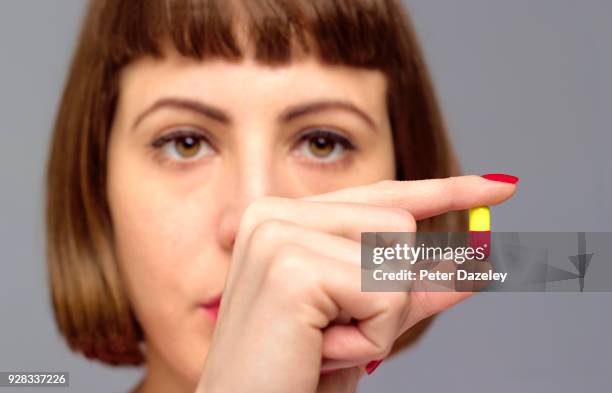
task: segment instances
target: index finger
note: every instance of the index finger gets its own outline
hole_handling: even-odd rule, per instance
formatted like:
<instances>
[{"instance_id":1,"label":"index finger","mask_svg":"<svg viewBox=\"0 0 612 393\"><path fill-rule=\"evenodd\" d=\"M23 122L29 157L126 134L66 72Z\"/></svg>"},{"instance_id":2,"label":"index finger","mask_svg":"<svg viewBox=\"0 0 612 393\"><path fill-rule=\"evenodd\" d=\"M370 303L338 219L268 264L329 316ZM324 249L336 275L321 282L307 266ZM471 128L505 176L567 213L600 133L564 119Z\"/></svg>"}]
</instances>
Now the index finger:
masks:
<instances>
[{"instance_id":1,"label":"index finger","mask_svg":"<svg viewBox=\"0 0 612 393\"><path fill-rule=\"evenodd\" d=\"M451 211L468 209L474 207L495 205L503 202L511 197L516 190L516 185L487 179L479 176L467 175L447 178L410 181L401 181L387 180L368 185L343 189L328 193L303 198L304 200L324 202L351 202L403 208L407 210L418 220L424 219Z\"/></svg>"}]
</instances>

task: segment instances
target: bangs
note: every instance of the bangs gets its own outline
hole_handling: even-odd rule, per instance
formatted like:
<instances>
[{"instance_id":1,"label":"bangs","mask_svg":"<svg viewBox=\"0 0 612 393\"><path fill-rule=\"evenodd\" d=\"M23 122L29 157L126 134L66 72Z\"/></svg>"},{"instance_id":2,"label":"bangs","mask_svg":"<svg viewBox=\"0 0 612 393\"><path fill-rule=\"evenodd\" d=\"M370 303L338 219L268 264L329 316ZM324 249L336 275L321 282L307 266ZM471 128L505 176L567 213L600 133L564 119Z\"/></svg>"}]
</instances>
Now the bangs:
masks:
<instances>
[{"instance_id":1,"label":"bangs","mask_svg":"<svg viewBox=\"0 0 612 393\"><path fill-rule=\"evenodd\" d=\"M116 66L120 66L140 56L149 55L156 57L163 57L163 43L169 40L181 55L200 60L212 57L220 57L230 60L241 60L249 51L257 61L272 65L289 63L297 52L313 54L326 63L371 68L386 69L401 60L402 27L404 22L402 6L394 0L97 0L91 4L98 10L88 13L95 19L86 23L93 23L102 56Z\"/></svg>"}]
</instances>

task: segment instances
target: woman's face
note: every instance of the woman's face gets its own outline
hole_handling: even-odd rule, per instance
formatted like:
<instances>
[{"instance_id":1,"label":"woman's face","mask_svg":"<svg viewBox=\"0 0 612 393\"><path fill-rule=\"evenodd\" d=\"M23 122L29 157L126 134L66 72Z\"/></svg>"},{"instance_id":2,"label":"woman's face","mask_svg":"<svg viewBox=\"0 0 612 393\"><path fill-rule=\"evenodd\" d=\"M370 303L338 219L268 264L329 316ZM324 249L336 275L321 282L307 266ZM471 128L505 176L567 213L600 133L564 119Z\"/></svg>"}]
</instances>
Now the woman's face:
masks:
<instances>
[{"instance_id":1,"label":"woman's face","mask_svg":"<svg viewBox=\"0 0 612 393\"><path fill-rule=\"evenodd\" d=\"M238 64L220 60L194 61L169 52L165 59L143 58L127 66L121 74L119 99L108 150L108 195L119 264L134 311L145 332L149 366L168 369L177 377L196 383L203 365L214 326L214 307L203 307L221 294L231 258L233 242L244 210L256 198L269 195L295 198L392 178L395 174L391 131L387 112L385 76L381 72L337 66L326 66L309 57L300 58L285 66L271 67L246 59Z\"/></svg>"}]
</instances>

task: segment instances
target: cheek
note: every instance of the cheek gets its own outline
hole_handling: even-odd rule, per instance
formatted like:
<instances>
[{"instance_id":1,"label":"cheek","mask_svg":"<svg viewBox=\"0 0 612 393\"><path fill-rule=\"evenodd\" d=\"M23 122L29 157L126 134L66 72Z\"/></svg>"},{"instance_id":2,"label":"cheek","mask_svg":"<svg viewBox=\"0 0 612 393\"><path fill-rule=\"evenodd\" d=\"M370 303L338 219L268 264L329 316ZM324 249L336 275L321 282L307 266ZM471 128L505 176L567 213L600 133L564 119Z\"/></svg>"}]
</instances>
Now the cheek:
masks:
<instances>
[{"instance_id":1,"label":"cheek","mask_svg":"<svg viewBox=\"0 0 612 393\"><path fill-rule=\"evenodd\" d=\"M213 230L214 212L206 201L206 195L184 194L180 192L170 192L171 187L154 176L131 176L128 169L109 177L109 199L114 231L115 247L120 268L130 300L138 317L145 320L160 317L165 320L176 321L187 311L193 308L201 294L200 290L208 286L204 272L210 269L217 256L210 255L215 237Z\"/></svg>"},{"instance_id":2,"label":"cheek","mask_svg":"<svg viewBox=\"0 0 612 393\"><path fill-rule=\"evenodd\" d=\"M151 193L143 195L123 195L112 204L113 225L115 232L115 244L121 266L125 269L130 280L152 279L163 278L165 282L174 277L186 276L197 264L205 259L203 254L207 248L204 239L211 239L213 225L210 211L206 211L202 203L191 202L185 199L178 201L165 197L163 193Z\"/></svg>"},{"instance_id":3,"label":"cheek","mask_svg":"<svg viewBox=\"0 0 612 393\"><path fill-rule=\"evenodd\" d=\"M210 288L218 288L218 281L222 276L218 266L222 256L215 245L215 221L218 214L214 208L218 201L214 201L215 194L208 187L188 188L169 182L133 159L137 154L117 154L108 160L111 164L108 173L108 197L113 225L115 248L119 266L131 305L146 335L148 345L157 349L167 360L181 369L188 377L197 379L212 331L212 326L197 306L210 292Z\"/></svg>"}]
</instances>

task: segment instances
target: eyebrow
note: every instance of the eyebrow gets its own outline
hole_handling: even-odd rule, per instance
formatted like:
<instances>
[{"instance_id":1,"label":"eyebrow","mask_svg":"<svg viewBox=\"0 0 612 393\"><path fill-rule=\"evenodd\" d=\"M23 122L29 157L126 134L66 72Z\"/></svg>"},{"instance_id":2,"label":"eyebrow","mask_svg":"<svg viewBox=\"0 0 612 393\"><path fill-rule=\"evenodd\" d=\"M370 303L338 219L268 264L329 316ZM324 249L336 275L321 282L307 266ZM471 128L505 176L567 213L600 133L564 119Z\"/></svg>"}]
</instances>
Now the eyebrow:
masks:
<instances>
[{"instance_id":1,"label":"eyebrow","mask_svg":"<svg viewBox=\"0 0 612 393\"><path fill-rule=\"evenodd\" d=\"M226 124L231 123L230 117L223 111L210 105L194 100L182 98L163 98L158 100L147 109L140 114L133 123L132 129L135 129L147 116L160 109L168 107L172 108L183 109L198 113L217 121Z\"/></svg>"},{"instance_id":2,"label":"eyebrow","mask_svg":"<svg viewBox=\"0 0 612 393\"><path fill-rule=\"evenodd\" d=\"M211 105L195 100L183 98L173 98L169 97L158 100L140 114L133 123L132 129L135 129L147 116L160 109L168 107L187 110L198 113L217 121L226 124L231 124L231 118L222 110ZM301 104L290 107L283 111L278 119L283 122L288 122L302 116L314 113L319 112L337 109L349 111L357 115L371 127L374 131L378 131L376 125L372 118L364 111L351 102L339 100L325 100Z\"/></svg>"},{"instance_id":3,"label":"eyebrow","mask_svg":"<svg viewBox=\"0 0 612 393\"><path fill-rule=\"evenodd\" d=\"M317 101L309 103L297 105L289 108L284 111L279 118L281 121L288 122L298 117L317 112L337 109L349 111L357 115L371 127L375 131L377 131L376 123L374 121L367 113L351 102L338 100L329 100L325 101Z\"/></svg>"}]
</instances>

